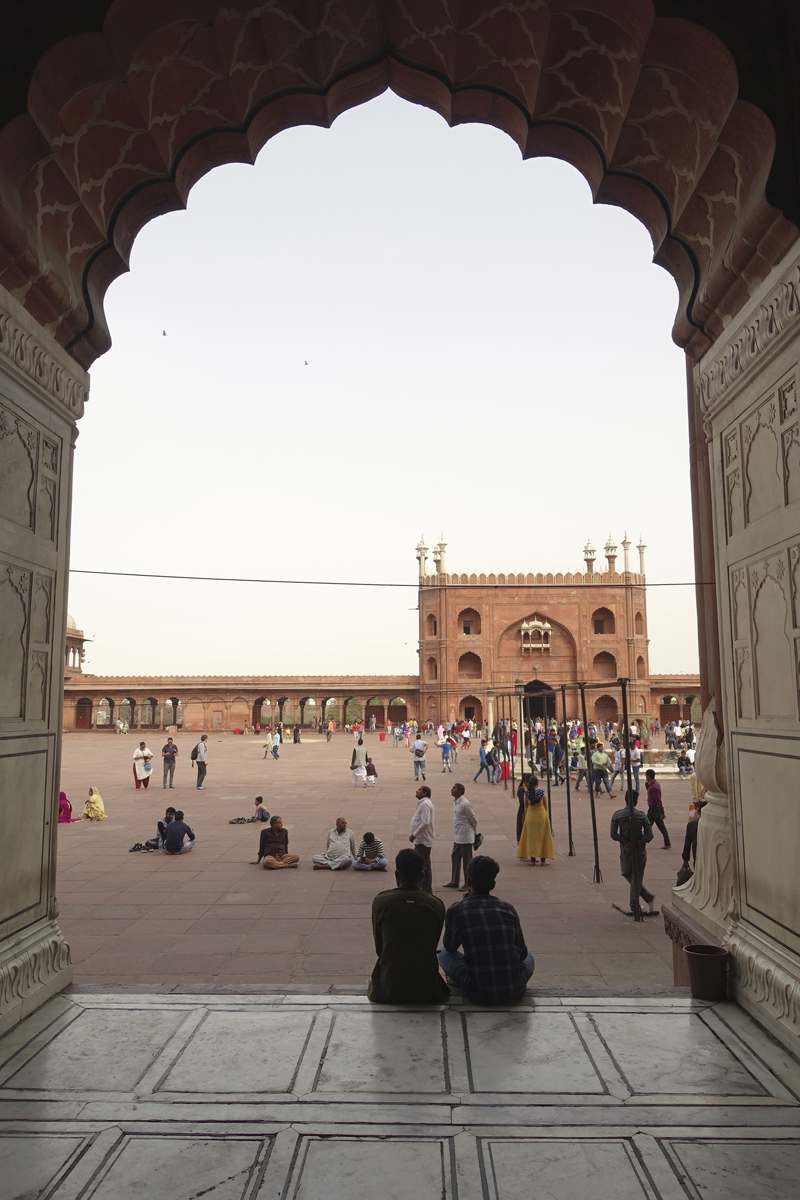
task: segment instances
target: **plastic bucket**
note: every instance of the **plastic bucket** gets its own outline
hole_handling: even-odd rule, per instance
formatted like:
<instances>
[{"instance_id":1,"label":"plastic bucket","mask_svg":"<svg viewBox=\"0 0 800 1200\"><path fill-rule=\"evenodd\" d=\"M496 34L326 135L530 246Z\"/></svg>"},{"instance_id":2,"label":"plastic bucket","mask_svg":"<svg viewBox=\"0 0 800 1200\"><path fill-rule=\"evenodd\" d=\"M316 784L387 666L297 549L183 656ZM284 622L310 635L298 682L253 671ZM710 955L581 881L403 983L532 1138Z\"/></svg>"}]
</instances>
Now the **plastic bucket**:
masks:
<instances>
[{"instance_id":1,"label":"plastic bucket","mask_svg":"<svg viewBox=\"0 0 800 1200\"><path fill-rule=\"evenodd\" d=\"M727 976L729 951L722 947L709 945L689 945L684 947L688 969L691 995L699 1000L720 1001L727 999Z\"/></svg>"},{"instance_id":2,"label":"plastic bucket","mask_svg":"<svg viewBox=\"0 0 800 1200\"><path fill-rule=\"evenodd\" d=\"M386 733L382 731L379 735L379 740L383 742L384 741L386 740Z\"/></svg>"}]
</instances>

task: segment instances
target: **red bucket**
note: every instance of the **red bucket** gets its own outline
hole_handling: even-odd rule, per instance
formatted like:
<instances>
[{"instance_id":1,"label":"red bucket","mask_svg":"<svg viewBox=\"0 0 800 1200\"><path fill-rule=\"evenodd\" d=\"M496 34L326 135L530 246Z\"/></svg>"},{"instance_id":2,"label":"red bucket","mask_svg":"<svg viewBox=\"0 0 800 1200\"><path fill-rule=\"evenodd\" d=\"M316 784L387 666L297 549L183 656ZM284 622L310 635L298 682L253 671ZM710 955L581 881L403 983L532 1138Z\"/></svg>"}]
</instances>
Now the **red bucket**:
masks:
<instances>
[{"instance_id":1,"label":"red bucket","mask_svg":"<svg viewBox=\"0 0 800 1200\"><path fill-rule=\"evenodd\" d=\"M382 731L379 735L379 740L383 743L386 739L386 733Z\"/></svg>"},{"instance_id":2,"label":"red bucket","mask_svg":"<svg viewBox=\"0 0 800 1200\"><path fill-rule=\"evenodd\" d=\"M688 968L691 994L694 998L711 1001L721 1001L727 998L727 972L730 955L728 950L722 947L709 945L689 945L684 947Z\"/></svg>"}]
</instances>

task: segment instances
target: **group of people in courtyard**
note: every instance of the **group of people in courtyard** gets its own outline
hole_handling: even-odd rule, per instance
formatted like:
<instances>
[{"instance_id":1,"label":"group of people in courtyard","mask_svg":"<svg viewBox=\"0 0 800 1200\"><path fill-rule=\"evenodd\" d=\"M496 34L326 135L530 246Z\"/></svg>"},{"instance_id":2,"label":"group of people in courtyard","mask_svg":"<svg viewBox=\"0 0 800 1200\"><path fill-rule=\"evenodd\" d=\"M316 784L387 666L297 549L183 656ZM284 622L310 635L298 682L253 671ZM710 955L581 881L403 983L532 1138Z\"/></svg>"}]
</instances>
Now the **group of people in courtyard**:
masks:
<instances>
[{"instance_id":1,"label":"group of people in courtyard","mask_svg":"<svg viewBox=\"0 0 800 1200\"><path fill-rule=\"evenodd\" d=\"M520 734L515 722L499 722L492 730L464 720L431 727L408 721L391 731L395 747L405 741L418 786L409 831L410 848L397 854L394 864L396 887L379 893L373 900L372 920L377 959L368 991L372 1001L389 1003L430 1003L445 999L454 985L478 1003L507 1003L520 997L534 969L514 907L492 895L500 868L492 858L476 853L482 842L476 814L461 782L452 783L453 831L450 878L440 888L459 891L462 900L448 909L434 894L431 857L435 836L435 809L426 779L431 742L435 739L443 773L450 772L460 750L469 749L474 736L480 741L476 784L484 773L490 786L500 781L501 764L517 759ZM570 772L577 792L584 781L596 792L612 794L617 777L626 801L611 817L610 836L619 846L621 875L628 881L632 911L641 899L652 913L656 899L644 882L648 847L658 829L666 851L671 848L660 785L652 768L645 770L646 811L639 807L642 749L653 732L632 722L627 739L615 724L581 726L577 720L562 725L543 719L531 721L523 731L525 757L533 770L524 771L517 786L517 860L546 867L556 858L544 781L559 787ZM358 840L345 817L338 818L311 863L314 870L388 873L389 865L382 838L368 829ZM253 815L231 821L261 824L257 856L251 863L269 870L298 869L300 856L290 850L288 832L280 815L271 815L258 795ZM182 810L169 806L158 824L156 836L132 849L158 850L167 855L186 854L197 842ZM364 728L355 725L350 767L353 785L373 786L378 776L364 741ZM695 739L691 723L673 722L664 730L677 752L681 775L692 775ZM60 794L59 822L102 821L107 816L98 789L92 786L81 817L74 817L65 793ZM149 787L155 756L143 740L132 755L135 789ZM694 801L683 850L683 868L696 853L697 821L704 806L701 788L693 782ZM179 749L170 735L162 749L162 788L173 788ZM198 790L204 790L208 759L208 735L203 734L191 752ZM265 754L277 758L283 730L266 730Z\"/></svg>"}]
</instances>

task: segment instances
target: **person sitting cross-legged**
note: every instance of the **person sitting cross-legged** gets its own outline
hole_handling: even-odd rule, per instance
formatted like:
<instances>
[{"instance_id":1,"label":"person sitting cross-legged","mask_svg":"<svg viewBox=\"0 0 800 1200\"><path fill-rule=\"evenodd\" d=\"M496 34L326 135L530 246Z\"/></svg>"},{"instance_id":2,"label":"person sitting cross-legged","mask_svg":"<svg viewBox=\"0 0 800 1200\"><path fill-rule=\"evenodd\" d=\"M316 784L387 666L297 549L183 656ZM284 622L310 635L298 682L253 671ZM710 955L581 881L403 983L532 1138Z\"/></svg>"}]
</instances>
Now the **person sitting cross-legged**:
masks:
<instances>
[{"instance_id":1,"label":"person sitting cross-legged","mask_svg":"<svg viewBox=\"0 0 800 1200\"><path fill-rule=\"evenodd\" d=\"M438 953L439 963L448 980L461 990L471 1002L478 1004L507 1004L520 999L534 970L534 959L527 949L516 910L512 905L491 895L500 868L495 860L485 855L479 855L468 862L466 874L468 892L464 899L447 908L442 948Z\"/></svg>"},{"instance_id":2,"label":"person sitting cross-legged","mask_svg":"<svg viewBox=\"0 0 800 1200\"><path fill-rule=\"evenodd\" d=\"M353 866L355 870L367 871L376 870L385 871L387 867L387 862L382 841L371 832L366 832L361 840Z\"/></svg>"},{"instance_id":3,"label":"person sitting cross-legged","mask_svg":"<svg viewBox=\"0 0 800 1200\"><path fill-rule=\"evenodd\" d=\"M372 925L377 958L368 989L368 999L376 1003L399 1004L435 1004L445 1002L449 996L449 989L439 973L436 951L445 915L444 903L421 888L425 862L413 848L399 851L395 861L396 888L384 891L375 896L372 906Z\"/></svg>"},{"instance_id":4,"label":"person sitting cross-legged","mask_svg":"<svg viewBox=\"0 0 800 1200\"><path fill-rule=\"evenodd\" d=\"M194 848L196 840L194 832L184 821L184 814L183 810L177 810L173 820L166 824L163 842L163 851L169 855L176 855L188 852ZM184 841L185 836L188 840Z\"/></svg>"},{"instance_id":5,"label":"person sitting cross-legged","mask_svg":"<svg viewBox=\"0 0 800 1200\"><path fill-rule=\"evenodd\" d=\"M336 820L335 827L329 831L327 836L326 851L322 854L312 855L313 869L317 870L324 869L337 870L349 867L357 855L355 838L353 832L347 828L347 820L341 817Z\"/></svg>"},{"instance_id":6,"label":"person sitting cross-legged","mask_svg":"<svg viewBox=\"0 0 800 1200\"><path fill-rule=\"evenodd\" d=\"M299 855L288 853L288 831L284 830L282 818L277 814L270 817L269 826L261 830L259 845L258 857L249 865L258 865L263 861L264 869L273 869L296 868L299 861Z\"/></svg>"}]
</instances>

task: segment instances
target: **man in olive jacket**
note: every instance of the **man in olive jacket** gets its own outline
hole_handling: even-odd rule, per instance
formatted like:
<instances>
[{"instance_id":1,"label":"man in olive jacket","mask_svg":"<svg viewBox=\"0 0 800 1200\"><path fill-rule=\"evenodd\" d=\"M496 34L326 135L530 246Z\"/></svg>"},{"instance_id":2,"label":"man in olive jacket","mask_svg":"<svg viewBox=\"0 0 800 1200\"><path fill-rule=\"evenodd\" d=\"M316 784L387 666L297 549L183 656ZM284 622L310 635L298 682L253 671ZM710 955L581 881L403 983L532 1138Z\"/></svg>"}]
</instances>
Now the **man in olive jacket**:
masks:
<instances>
[{"instance_id":1,"label":"man in olive jacket","mask_svg":"<svg viewBox=\"0 0 800 1200\"><path fill-rule=\"evenodd\" d=\"M445 917L445 907L440 899L422 890L421 884L424 872L424 860L415 850L406 849L399 852L395 861L397 888L379 893L373 900L372 913L373 933L378 960L373 971L367 996L372 1002L398 1004L437 1004L448 999L450 991L440 973L436 952Z\"/></svg>"}]
</instances>

